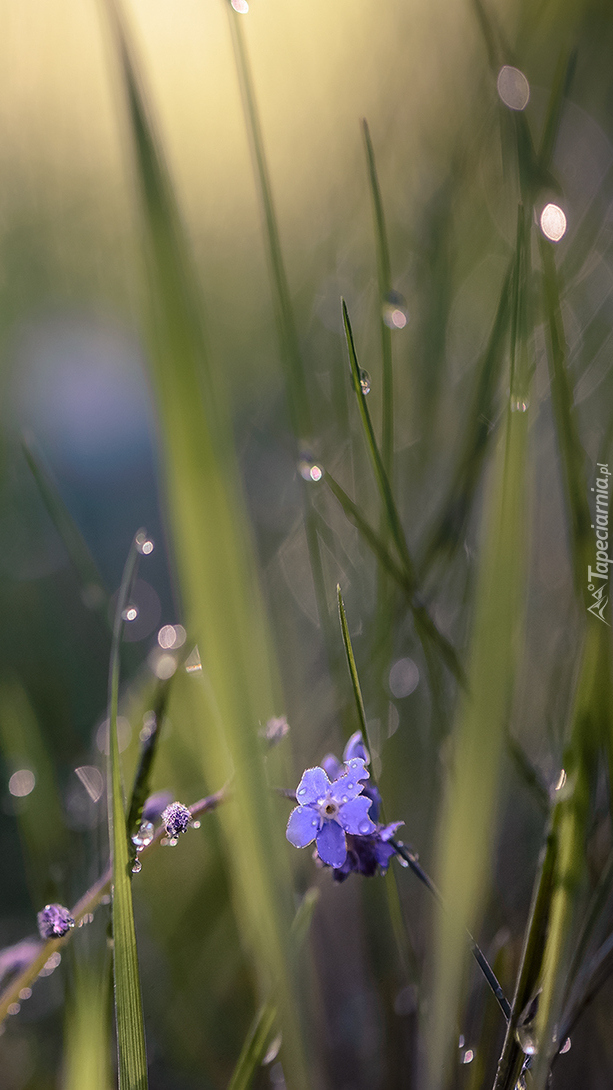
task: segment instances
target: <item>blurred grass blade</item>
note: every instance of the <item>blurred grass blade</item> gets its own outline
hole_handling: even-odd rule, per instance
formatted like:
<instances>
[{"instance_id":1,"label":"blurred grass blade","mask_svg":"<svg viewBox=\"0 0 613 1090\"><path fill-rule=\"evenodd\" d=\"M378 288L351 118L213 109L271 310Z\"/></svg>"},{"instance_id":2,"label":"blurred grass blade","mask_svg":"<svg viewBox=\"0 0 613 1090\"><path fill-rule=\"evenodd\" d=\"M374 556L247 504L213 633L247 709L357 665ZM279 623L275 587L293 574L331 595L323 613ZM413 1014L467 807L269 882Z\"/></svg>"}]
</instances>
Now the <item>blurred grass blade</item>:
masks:
<instances>
[{"instance_id":1,"label":"blurred grass blade","mask_svg":"<svg viewBox=\"0 0 613 1090\"><path fill-rule=\"evenodd\" d=\"M131 864L126 827L126 820L120 770L117 731L117 715L120 665L120 650L124 613L128 605L139 556L140 531L133 540L124 569L118 596L113 629L109 676L109 705L108 808L109 838L112 856L112 903L113 967L119 1079L120 1090L146 1090L148 1085L146 1052L140 981L132 900L130 868Z\"/></svg>"},{"instance_id":2,"label":"blurred grass blade","mask_svg":"<svg viewBox=\"0 0 613 1090\"><path fill-rule=\"evenodd\" d=\"M210 365L203 328L198 280L180 220L166 166L155 135L127 31L115 3L107 1L123 83L141 205L144 251L148 281L147 329L151 374L161 432L161 455L168 515L186 615L186 626L197 641L204 666L189 688L197 727L192 743L205 783L213 790L233 776L232 800L219 811L232 887L233 903L245 947L253 959L261 994L267 994L272 980L278 981L280 1018L283 1025L287 1080L298 1090L307 1083L290 945L291 885L284 838L273 809L257 727L274 713L278 698L268 630L257 578L252 543L231 442L232 433L219 388L219 377Z\"/></svg>"},{"instance_id":3,"label":"blurred grass blade","mask_svg":"<svg viewBox=\"0 0 613 1090\"><path fill-rule=\"evenodd\" d=\"M311 420L309 396L282 252L276 215L253 82L243 33L242 16L233 9L229 0L223 0L227 7L231 33L245 116L265 224L268 253L273 285L278 327L280 335L283 361L286 369L287 389L292 426L296 440L303 441L311 438Z\"/></svg>"},{"instance_id":4,"label":"blurred grass blade","mask_svg":"<svg viewBox=\"0 0 613 1090\"><path fill-rule=\"evenodd\" d=\"M494 420L497 414L496 401L504 357L506 335L510 316L509 295L517 259L514 253L505 275L489 340L482 357L471 406L467 414L467 423L463 431L460 451L452 469L452 478L439 519L429 537L421 568L422 573L429 571L440 554L445 553L449 560L458 548L462 547L469 518L487 454L490 449L495 430Z\"/></svg>"},{"instance_id":5,"label":"blurred grass blade","mask_svg":"<svg viewBox=\"0 0 613 1090\"><path fill-rule=\"evenodd\" d=\"M529 414L525 411L512 411L509 398L504 430L500 436L484 505L479 566L476 578L474 615L468 655L467 690L461 695L456 722L453 772L438 833L437 872L443 903L454 904L454 914L438 913L434 951L433 992L429 1028L429 1088L439 1087L444 1078L459 1007L465 948L464 931L476 932L485 899L496 810L500 766L522 640L525 560L528 538L526 470ZM521 252L529 254L530 218L520 207L518 219L522 235Z\"/></svg>"},{"instance_id":6,"label":"blurred grass blade","mask_svg":"<svg viewBox=\"0 0 613 1090\"><path fill-rule=\"evenodd\" d=\"M566 346L561 313L558 281L553 245L541 236L539 242L543 271L543 301L546 326L551 396L569 521L571 557L577 595L583 600L586 575L594 549L585 476L585 455L580 439L573 403L573 395L567 371Z\"/></svg>"},{"instance_id":7,"label":"blurred grass blade","mask_svg":"<svg viewBox=\"0 0 613 1090\"><path fill-rule=\"evenodd\" d=\"M561 119L564 101L568 96L576 68L577 58L577 49L572 49L569 54L563 52L559 59L551 89L538 157L540 166L543 171L549 170L554 152Z\"/></svg>"},{"instance_id":8,"label":"blurred grass blade","mask_svg":"<svg viewBox=\"0 0 613 1090\"><path fill-rule=\"evenodd\" d=\"M368 731L362 695L350 637L340 585L336 586L339 616L342 636L349 670L360 727L365 741L368 747L372 752L368 735Z\"/></svg>"},{"instance_id":9,"label":"blurred grass blade","mask_svg":"<svg viewBox=\"0 0 613 1090\"><path fill-rule=\"evenodd\" d=\"M232 1076L228 1085L228 1090L247 1090L264 1058L271 1032L273 1028L277 1012L275 1004L267 1002L257 1013L250 1028Z\"/></svg>"},{"instance_id":10,"label":"blurred grass blade","mask_svg":"<svg viewBox=\"0 0 613 1090\"><path fill-rule=\"evenodd\" d=\"M363 118L362 125L374 217L379 295L379 308L378 315L381 340L382 362L382 416L381 449L382 462L389 480L392 481L393 471L394 436L394 394L393 383L392 332L383 317L385 304L392 290L390 258L386 227L373 147L367 121Z\"/></svg>"},{"instance_id":11,"label":"blurred grass blade","mask_svg":"<svg viewBox=\"0 0 613 1090\"><path fill-rule=\"evenodd\" d=\"M107 621L108 595L93 557L78 527L67 508L56 483L33 437L29 434L23 436L22 445L25 457L38 487L45 506L64 545L81 583L81 591L84 603L93 609L98 609Z\"/></svg>"},{"instance_id":12,"label":"blurred grass blade","mask_svg":"<svg viewBox=\"0 0 613 1090\"><path fill-rule=\"evenodd\" d=\"M264 1060L269 1039L277 1014L276 1002L270 1002L263 1005L257 1013L252 1023L228 1086L228 1090L246 1090L254 1079L257 1069ZM294 947L298 951L307 937L314 910L320 895L319 890L313 887L306 891L293 920L291 930Z\"/></svg>"},{"instance_id":13,"label":"blurred grass blade","mask_svg":"<svg viewBox=\"0 0 613 1090\"><path fill-rule=\"evenodd\" d=\"M573 711L571 737L564 758L566 781L554 810L553 820L558 839L558 854L549 928L543 956L542 990L537 1014L535 1031L539 1049L534 1068L534 1090L543 1090L547 1083L551 1063L558 1046L555 1036L559 1024L569 971L572 964L571 931L576 918L581 881L585 871L585 850L590 797L590 785L601 739L601 686L610 662L609 629L593 618L589 617Z\"/></svg>"},{"instance_id":14,"label":"blurred grass blade","mask_svg":"<svg viewBox=\"0 0 613 1090\"><path fill-rule=\"evenodd\" d=\"M60 1090L111 1090L112 1082L109 1059L111 1054L110 1043L111 1035L109 973L105 972L102 965L97 968L88 964L84 966L77 964L75 968L74 988L66 1009L64 1037L63 1077Z\"/></svg>"},{"instance_id":15,"label":"blurred grass blade","mask_svg":"<svg viewBox=\"0 0 613 1090\"><path fill-rule=\"evenodd\" d=\"M515 1090L525 1057L516 1036L517 1027L520 1017L536 991L541 971L544 947L554 886L554 877L557 849L557 833L550 826L542 855L525 932L523 948L512 1007L507 1027L503 1049L498 1064L494 1090Z\"/></svg>"}]
</instances>

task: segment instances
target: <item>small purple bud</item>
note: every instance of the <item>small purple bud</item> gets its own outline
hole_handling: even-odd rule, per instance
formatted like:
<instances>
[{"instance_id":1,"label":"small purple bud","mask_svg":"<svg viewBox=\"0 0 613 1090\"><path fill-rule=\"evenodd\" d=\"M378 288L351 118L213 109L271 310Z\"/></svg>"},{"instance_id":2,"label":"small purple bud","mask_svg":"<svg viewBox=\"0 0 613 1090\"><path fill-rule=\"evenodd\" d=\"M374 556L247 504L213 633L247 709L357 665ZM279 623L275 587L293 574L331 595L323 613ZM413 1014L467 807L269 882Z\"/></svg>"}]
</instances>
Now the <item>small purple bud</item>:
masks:
<instances>
[{"instance_id":1,"label":"small purple bud","mask_svg":"<svg viewBox=\"0 0 613 1090\"><path fill-rule=\"evenodd\" d=\"M39 912L37 918L39 933L43 939L51 939L61 937L76 925L68 909L58 904L52 904L46 905L44 909Z\"/></svg>"},{"instance_id":2,"label":"small purple bud","mask_svg":"<svg viewBox=\"0 0 613 1090\"><path fill-rule=\"evenodd\" d=\"M144 804L142 814L142 821L148 821L154 823L158 821L166 807L172 802L172 794L167 791L160 791L147 798Z\"/></svg>"},{"instance_id":3,"label":"small purple bud","mask_svg":"<svg viewBox=\"0 0 613 1090\"><path fill-rule=\"evenodd\" d=\"M163 822L165 826L168 837L174 840L182 833L186 831L191 821L191 813L189 809L179 802L175 801L166 807L161 816Z\"/></svg>"}]
</instances>

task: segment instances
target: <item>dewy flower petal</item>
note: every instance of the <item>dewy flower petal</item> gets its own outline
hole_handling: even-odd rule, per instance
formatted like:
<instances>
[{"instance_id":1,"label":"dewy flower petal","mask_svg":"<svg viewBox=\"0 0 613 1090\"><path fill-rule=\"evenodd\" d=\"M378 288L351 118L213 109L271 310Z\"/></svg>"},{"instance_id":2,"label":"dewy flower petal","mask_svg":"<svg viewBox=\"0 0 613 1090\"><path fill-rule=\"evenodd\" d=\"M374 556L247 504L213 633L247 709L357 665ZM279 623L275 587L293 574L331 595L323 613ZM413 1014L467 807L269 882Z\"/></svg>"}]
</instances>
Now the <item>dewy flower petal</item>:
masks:
<instances>
[{"instance_id":1,"label":"dewy flower petal","mask_svg":"<svg viewBox=\"0 0 613 1090\"><path fill-rule=\"evenodd\" d=\"M338 816L338 821L346 831L353 835L367 836L375 832L377 828L368 815L372 800L362 796L349 800L340 810Z\"/></svg>"},{"instance_id":2,"label":"dewy flower petal","mask_svg":"<svg viewBox=\"0 0 613 1090\"><path fill-rule=\"evenodd\" d=\"M314 840L320 825L320 820L315 809L310 806L297 806L290 815L286 832L286 836L289 842L299 849L305 847Z\"/></svg>"},{"instance_id":3,"label":"dewy flower petal","mask_svg":"<svg viewBox=\"0 0 613 1090\"><path fill-rule=\"evenodd\" d=\"M359 781L360 769L355 769L346 773L335 780L331 787L331 795L339 805L345 804L360 795L363 790L364 784Z\"/></svg>"},{"instance_id":4,"label":"dewy flower petal","mask_svg":"<svg viewBox=\"0 0 613 1090\"><path fill-rule=\"evenodd\" d=\"M370 757L368 751L364 745L362 731L357 731L351 737L346 744L343 755L343 760L346 764L353 758L357 758L362 760L366 764L370 764Z\"/></svg>"},{"instance_id":5,"label":"dewy flower petal","mask_svg":"<svg viewBox=\"0 0 613 1090\"><path fill-rule=\"evenodd\" d=\"M316 837L317 851L322 861L334 868L341 867L345 862L347 854L347 849L344 831L336 821L324 822Z\"/></svg>"},{"instance_id":6,"label":"dewy flower petal","mask_svg":"<svg viewBox=\"0 0 613 1090\"><path fill-rule=\"evenodd\" d=\"M330 791L331 784L324 770L320 767L315 767L305 771L302 777L296 793L298 803L302 806L315 804Z\"/></svg>"}]
</instances>

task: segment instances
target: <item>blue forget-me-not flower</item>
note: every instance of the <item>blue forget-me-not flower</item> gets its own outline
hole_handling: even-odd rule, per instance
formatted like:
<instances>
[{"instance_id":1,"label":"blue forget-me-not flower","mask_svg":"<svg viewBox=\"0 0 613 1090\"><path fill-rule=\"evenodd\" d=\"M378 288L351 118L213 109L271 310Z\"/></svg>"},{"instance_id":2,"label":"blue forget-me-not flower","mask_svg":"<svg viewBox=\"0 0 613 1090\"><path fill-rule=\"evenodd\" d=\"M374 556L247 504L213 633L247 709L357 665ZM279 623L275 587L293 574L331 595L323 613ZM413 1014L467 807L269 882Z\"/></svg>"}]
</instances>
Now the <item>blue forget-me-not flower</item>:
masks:
<instances>
[{"instance_id":1,"label":"blue forget-me-not flower","mask_svg":"<svg viewBox=\"0 0 613 1090\"><path fill-rule=\"evenodd\" d=\"M321 767L306 770L296 791L297 806L290 815L286 835L289 842L300 849L315 841L318 855L323 863L334 868L334 877L341 882L352 870L365 875L375 875L378 866L384 872L395 850L389 843L401 822L386 826L376 824L381 800L377 788L366 784L370 775L366 767L370 759L359 731L348 742L343 755L343 764L330 754L324 760Z\"/></svg>"}]
</instances>

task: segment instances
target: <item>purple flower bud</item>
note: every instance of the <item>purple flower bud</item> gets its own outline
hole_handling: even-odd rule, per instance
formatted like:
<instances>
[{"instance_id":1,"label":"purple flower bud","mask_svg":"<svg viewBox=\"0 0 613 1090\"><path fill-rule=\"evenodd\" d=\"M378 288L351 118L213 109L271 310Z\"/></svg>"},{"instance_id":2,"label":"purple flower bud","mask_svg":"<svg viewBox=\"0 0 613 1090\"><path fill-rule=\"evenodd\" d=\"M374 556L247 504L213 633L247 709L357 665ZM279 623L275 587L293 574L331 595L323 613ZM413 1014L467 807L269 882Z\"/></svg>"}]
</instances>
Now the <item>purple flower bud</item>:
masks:
<instances>
[{"instance_id":1,"label":"purple flower bud","mask_svg":"<svg viewBox=\"0 0 613 1090\"><path fill-rule=\"evenodd\" d=\"M165 826L168 837L172 840L176 840L178 836L186 831L191 821L191 811L177 800L166 807L161 816L163 822Z\"/></svg>"},{"instance_id":2,"label":"purple flower bud","mask_svg":"<svg viewBox=\"0 0 613 1090\"><path fill-rule=\"evenodd\" d=\"M43 939L48 939L59 938L66 934L69 930L75 926L75 922L68 909L61 905L57 904L50 904L38 913L37 919L39 932Z\"/></svg>"},{"instance_id":3,"label":"purple flower bud","mask_svg":"<svg viewBox=\"0 0 613 1090\"><path fill-rule=\"evenodd\" d=\"M142 821L148 821L154 823L158 821L166 807L172 802L172 794L167 791L160 791L148 797L144 804L142 814Z\"/></svg>"}]
</instances>

